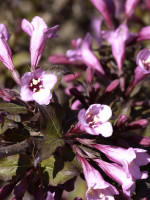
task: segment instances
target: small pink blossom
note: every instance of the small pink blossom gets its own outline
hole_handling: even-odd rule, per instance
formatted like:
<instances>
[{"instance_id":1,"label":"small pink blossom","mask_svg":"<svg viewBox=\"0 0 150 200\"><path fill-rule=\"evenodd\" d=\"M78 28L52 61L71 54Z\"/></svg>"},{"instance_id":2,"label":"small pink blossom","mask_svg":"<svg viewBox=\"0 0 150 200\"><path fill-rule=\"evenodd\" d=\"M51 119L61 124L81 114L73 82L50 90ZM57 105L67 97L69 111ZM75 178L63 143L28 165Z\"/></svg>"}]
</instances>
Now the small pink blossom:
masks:
<instances>
[{"instance_id":1,"label":"small pink blossom","mask_svg":"<svg viewBox=\"0 0 150 200\"><path fill-rule=\"evenodd\" d=\"M43 104L48 105L50 102L51 97L52 99L52 95L51 91L56 83L57 82L57 78L56 75L52 74L46 74L43 70L39 68L33 72L29 72L25 73L23 77L21 79L21 99L25 101L35 101L40 104Z\"/></svg>"},{"instance_id":2,"label":"small pink blossom","mask_svg":"<svg viewBox=\"0 0 150 200\"><path fill-rule=\"evenodd\" d=\"M148 40L150 39L150 26L145 26L147 27L143 27L138 34L137 41Z\"/></svg>"},{"instance_id":3,"label":"small pink blossom","mask_svg":"<svg viewBox=\"0 0 150 200\"><path fill-rule=\"evenodd\" d=\"M114 4L112 0L106 1L108 0L90 0L91 2L102 16L106 22L108 26L108 27L112 29L113 27L113 25L111 17L114 13Z\"/></svg>"},{"instance_id":4,"label":"small pink blossom","mask_svg":"<svg viewBox=\"0 0 150 200\"><path fill-rule=\"evenodd\" d=\"M125 7L125 13L127 18L130 18L132 15L135 9L139 2L139 0L126 0Z\"/></svg>"},{"instance_id":5,"label":"small pink blossom","mask_svg":"<svg viewBox=\"0 0 150 200\"><path fill-rule=\"evenodd\" d=\"M150 1L149 0L145 0L145 2L147 10L150 10Z\"/></svg>"},{"instance_id":6,"label":"small pink blossom","mask_svg":"<svg viewBox=\"0 0 150 200\"><path fill-rule=\"evenodd\" d=\"M43 19L37 16L32 19L31 23L25 19L22 20L22 27L23 31L27 33L31 38L30 43L31 63L32 68L35 69L37 66L41 57L42 53L43 53L46 42L46 40L51 38L56 37L56 33L59 26L57 25L51 28L48 28Z\"/></svg>"},{"instance_id":7,"label":"small pink blossom","mask_svg":"<svg viewBox=\"0 0 150 200\"><path fill-rule=\"evenodd\" d=\"M4 24L0 24L0 61L11 71L11 75L12 77L19 86L20 86L20 76L18 72L16 70L13 64L12 59L12 53L10 48L7 42L10 37L10 35L7 28Z\"/></svg>"},{"instance_id":8,"label":"small pink blossom","mask_svg":"<svg viewBox=\"0 0 150 200\"><path fill-rule=\"evenodd\" d=\"M140 172L140 168L138 167L146 165L149 163L150 163L150 157L147 152L147 151L142 149L136 148L134 148L135 154L136 152L136 157L129 166L129 171L134 178L135 180L140 179L144 179L148 177L148 173L144 171Z\"/></svg>"},{"instance_id":9,"label":"small pink blossom","mask_svg":"<svg viewBox=\"0 0 150 200\"><path fill-rule=\"evenodd\" d=\"M105 181L99 172L90 165L86 160L86 159L79 156L78 157L79 161L80 160L83 170L84 175L88 186L88 189L86 193L86 199L89 200L93 199L94 200L100 199L103 200L115 200L114 195L118 194L118 192L116 188L112 185Z\"/></svg>"},{"instance_id":10,"label":"small pink blossom","mask_svg":"<svg viewBox=\"0 0 150 200\"><path fill-rule=\"evenodd\" d=\"M130 94L130 93L137 83L138 83L150 74L150 50L149 50L145 48L146 49L141 50L138 54L136 60L137 66L134 72L134 78L132 82L130 84L127 90L126 95Z\"/></svg>"},{"instance_id":11,"label":"small pink blossom","mask_svg":"<svg viewBox=\"0 0 150 200\"><path fill-rule=\"evenodd\" d=\"M1 46L0 51L0 59L3 64L11 71L12 71L14 70L14 66L12 60L12 55L11 50L7 42L10 37L10 35L7 28L4 24L0 24L0 48Z\"/></svg>"},{"instance_id":12,"label":"small pink blossom","mask_svg":"<svg viewBox=\"0 0 150 200\"><path fill-rule=\"evenodd\" d=\"M89 67L95 69L93 70L97 70L103 77L105 74L105 73L100 63L97 58L93 53L91 49L92 43L92 38L90 34L88 33L87 33L84 39L78 38L76 42L75 50L69 50L66 52L66 56L68 57L70 61L74 62L76 61L80 61L82 62Z\"/></svg>"},{"instance_id":13,"label":"small pink blossom","mask_svg":"<svg viewBox=\"0 0 150 200\"><path fill-rule=\"evenodd\" d=\"M76 100L72 103L71 108L73 110L78 110L82 108L82 103L78 100Z\"/></svg>"},{"instance_id":14,"label":"small pink blossom","mask_svg":"<svg viewBox=\"0 0 150 200\"><path fill-rule=\"evenodd\" d=\"M125 57L125 48L127 40L129 39L131 35L130 35L127 25L123 24L121 24L116 30L112 31L104 31L102 32L103 36L107 41L107 42L111 44L112 52L112 53L117 64L119 71L122 68Z\"/></svg>"},{"instance_id":15,"label":"small pink blossom","mask_svg":"<svg viewBox=\"0 0 150 200\"><path fill-rule=\"evenodd\" d=\"M110 107L106 105L96 104L92 104L87 110L83 109L79 111L78 116L79 121L84 128L86 132L93 135L97 135L101 134L104 137L109 137L112 135L113 129L111 123L109 122L108 121L112 115L112 112Z\"/></svg>"},{"instance_id":16,"label":"small pink blossom","mask_svg":"<svg viewBox=\"0 0 150 200\"><path fill-rule=\"evenodd\" d=\"M100 17L93 17L91 21L91 29L93 33L94 37L99 45L100 46L102 42L101 30L102 20Z\"/></svg>"},{"instance_id":17,"label":"small pink blossom","mask_svg":"<svg viewBox=\"0 0 150 200\"><path fill-rule=\"evenodd\" d=\"M56 192L52 193L49 191L48 190L46 200L55 200L54 195L55 197L55 193Z\"/></svg>"},{"instance_id":18,"label":"small pink blossom","mask_svg":"<svg viewBox=\"0 0 150 200\"><path fill-rule=\"evenodd\" d=\"M143 73L150 73L150 50L149 50L145 48L146 49L141 50L138 54L136 59L137 67L138 65L141 69L142 71L143 69Z\"/></svg>"},{"instance_id":19,"label":"small pink blossom","mask_svg":"<svg viewBox=\"0 0 150 200\"><path fill-rule=\"evenodd\" d=\"M75 72L74 74L69 74L64 76L63 79L65 82L72 82L82 76L83 75L79 72Z\"/></svg>"}]
</instances>

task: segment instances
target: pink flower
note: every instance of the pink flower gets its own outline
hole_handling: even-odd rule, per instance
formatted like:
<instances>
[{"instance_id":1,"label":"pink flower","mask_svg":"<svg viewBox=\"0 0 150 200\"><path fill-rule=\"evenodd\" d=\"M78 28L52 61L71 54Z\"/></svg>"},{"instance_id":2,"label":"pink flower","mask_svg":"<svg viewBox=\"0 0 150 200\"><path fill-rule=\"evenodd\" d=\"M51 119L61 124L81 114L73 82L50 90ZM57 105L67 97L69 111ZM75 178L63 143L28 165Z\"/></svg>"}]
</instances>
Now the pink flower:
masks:
<instances>
[{"instance_id":1,"label":"pink flower","mask_svg":"<svg viewBox=\"0 0 150 200\"><path fill-rule=\"evenodd\" d=\"M84 128L86 132L93 135L97 135L101 134L104 137L109 137L112 135L113 129L111 123L109 122L108 121L112 115L112 112L110 107L106 105L96 104L92 104L87 110L83 109L79 111L78 116L79 121Z\"/></svg>"},{"instance_id":2,"label":"pink flower","mask_svg":"<svg viewBox=\"0 0 150 200\"><path fill-rule=\"evenodd\" d=\"M150 50L146 49L144 49L140 51L137 56L136 60L137 66L134 72L134 78L132 82L130 84L127 90L126 95L127 95L131 92L135 85L145 78L147 76L150 74Z\"/></svg>"},{"instance_id":3,"label":"pink flower","mask_svg":"<svg viewBox=\"0 0 150 200\"><path fill-rule=\"evenodd\" d=\"M82 108L82 105L80 101L78 100L76 100L72 103L71 108L73 110L78 110Z\"/></svg>"},{"instance_id":4,"label":"pink flower","mask_svg":"<svg viewBox=\"0 0 150 200\"><path fill-rule=\"evenodd\" d=\"M23 31L27 33L31 38L30 43L31 63L33 70L37 67L38 64L44 49L46 42L46 40L51 38L56 37L56 32L59 26L57 25L51 28L48 28L43 19L37 16L32 19L31 23L25 19L22 20L22 27Z\"/></svg>"},{"instance_id":5,"label":"pink flower","mask_svg":"<svg viewBox=\"0 0 150 200\"><path fill-rule=\"evenodd\" d=\"M111 15L115 14L114 13L114 4L112 0L106 1L108 0L90 0L91 2L95 7L101 15L102 15L108 26L108 27L112 29L113 27L112 18L111 20Z\"/></svg>"},{"instance_id":6,"label":"pink flower","mask_svg":"<svg viewBox=\"0 0 150 200\"><path fill-rule=\"evenodd\" d=\"M135 9L139 2L139 0L126 0L125 7L125 13L127 18L130 18L132 15Z\"/></svg>"},{"instance_id":7,"label":"pink flower","mask_svg":"<svg viewBox=\"0 0 150 200\"><path fill-rule=\"evenodd\" d=\"M146 152L146 150L133 148L126 149L118 147L107 145L95 144L97 145L92 145L96 148L102 152L112 161L117 163L118 164L122 165L127 175L127 177L129 177L131 173L136 179L140 179L143 175L144 176L144 172L143 174L140 172L139 166L146 165L150 162L150 157Z\"/></svg>"},{"instance_id":8,"label":"pink flower","mask_svg":"<svg viewBox=\"0 0 150 200\"><path fill-rule=\"evenodd\" d=\"M129 171L131 174L135 179L135 180L140 179L144 179L148 177L148 173L144 171L145 172L140 172L140 168L138 167L146 165L150 162L150 157L147 153L147 151L142 149L134 148L135 154L136 152L136 157L131 163L129 166Z\"/></svg>"},{"instance_id":9,"label":"pink flower","mask_svg":"<svg viewBox=\"0 0 150 200\"><path fill-rule=\"evenodd\" d=\"M79 72L74 72L74 74L69 74L64 76L63 79L65 82L72 82L82 76L83 75Z\"/></svg>"},{"instance_id":10,"label":"pink flower","mask_svg":"<svg viewBox=\"0 0 150 200\"><path fill-rule=\"evenodd\" d=\"M68 57L70 61L74 62L75 61L80 61L82 62L89 67L94 69L97 70L103 77L105 74L105 73L100 63L97 58L93 53L91 49L92 43L92 38L90 34L88 33L87 33L84 39L78 38L76 42L76 45L75 50L69 50L66 52L66 56Z\"/></svg>"},{"instance_id":11,"label":"pink flower","mask_svg":"<svg viewBox=\"0 0 150 200\"><path fill-rule=\"evenodd\" d=\"M134 184L137 179L144 179L148 177L148 173L146 172L141 172L139 167L145 165L147 165L150 161L150 157L147 153L146 150L133 148L125 149L117 147L116 148L112 146L106 145L94 145L95 148L97 148L104 153L105 153L108 158L112 161L117 162L115 163L111 163L111 164L98 159L95 160L107 175L121 185L125 194L130 197L134 191L135 187L135 184Z\"/></svg>"},{"instance_id":12,"label":"pink flower","mask_svg":"<svg viewBox=\"0 0 150 200\"><path fill-rule=\"evenodd\" d=\"M103 36L107 41L107 42L111 44L112 49L112 53L117 64L119 70L123 69L122 68L125 57L125 48L127 40L129 39L131 35L130 35L127 25L123 24L121 24L116 30L112 31L104 31L102 32Z\"/></svg>"},{"instance_id":13,"label":"pink flower","mask_svg":"<svg viewBox=\"0 0 150 200\"><path fill-rule=\"evenodd\" d=\"M129 197L131 197L131 196L135 189L135 182L132 177L131 174L128 178L126 175L124 168L119 165L115 163L108 163L104 161L99 159L95 159L95 160L98 164L101 169L113 180L120 184L122 187L124 194L125 194Z\"/></svg>"},{"instance_id":14,"label":"pink flower","mask_svg":"<svg viewBox=\"0 0 150 200\"><path fill-rule=\"evenodd\" d=\"M52 193L49 191L48 190L46 200L55 200L54 195L55 197L55 193L56 192Z\"/></svg>"},{"instance_id":15,"label":"pink flower","mask_svg":"<svg viewBox=\"0 0 150 200\"><path fill-rule=\"evenodd\" d=\"M101 29L102 19L99 17L93 17L91 21L91 29L93 33L94 37L99 45L100 46L102 42Z\"/></svg>"},{"instance_id":16,"label":"pink flower","mask_svg":"<svg viewBox=\"0 0 150 200\"><path fill-rule=\"evenodd\" d=\"M105 154L110 160L119 164L123 166L125 171L126 171L126 172L128 176L129 172L128 168L132 161L136 158L136 154L133 148L126 149L118 147L117 147L110 145L105 145L97 144L92 146L94 146L94 147Z\"/></svg>"},{"instance_id":17,"label":"pink flower","mask_svg":"<svg viewBox=\"0 0 150 200\"><path fill-rule=\"evenodd\" d=\"M140 70L143 70L143 73L150 73L150 50L146 49L142 49L144 50L141 50L138 54L136 59L137 65L138 66L142 69Z\"/></svg>"},{"instance_id":18,"label":"pink flower","mask_svg":"<svg viewBox=\"0 0 150 200\"><path fill-rule=\"evenodd\" d=\"M149 0L145 0L145 2L147 10L150 10L150 1Z\"/></svg>"},{"instance_id":19,"label":"pink flower","mask_svg":"<svg viewBox=\"0 0 150 200\"><path fill-rule=\"evenodd\" d=\"M8 44L7 43L7 42L10 37L10 35L7 28L4 24L0 24L0 48L1 46L0 51L0 59L3 64L11 71L13 71L15 69L12 61L12 55L11 50Z\"/></svg>"},{"instance_id":20,"label":"pink flower","mask_svg":"<svg viewBox=\"0 0 150 200\"><path fill-rule=\"evenodd\" d=\"M43 104L48 105L52 96L51 91L56 83L57 82L57 78L56 75L52 74L46 74L43 70L39 68L33 72L29 72L25 73L23 77L21 79L21 99L25 101L35 101L40 104Z\"/></svg>"},{"instance_id":21,"label":"pink flower","mask_svg":"<svg viewBox=\"0 0 150 200\"><path fill-rule=\"evenodd\" d=\"M137 41L148 40L150 39L150 26L145 26L147 27L143 27L140 31L137 38Z\"/></svg>"},{"instance_id":22,"label":"pink flower","mask_svg":"<svg viewBox=\"0 0 150 200\"><path fill-rule=\"evenodd\" d=\"M83 170L84 175L88 186L88 189L86 193L86 199L89 200L96 200L100 199L105 200L115 200L114 195L118 194L118 192L115 187L104 180L100 173L89 164L86 160L86 159L79 156L78 157L81 163Z\"/></svg>"},{"instance_id":23,"label":"pink flower","mask_svg":"<svg viewBox=\"0 0 150 200\"><path fill-rule=\"evenodd\" d=\"M20 76L18 72L16 70L13 64L12 59L12 53L10 48L7 42L10 37L10 35L7 28L4 24L0 24L0 61L11 71L11 75L12 77L19 86L20 86Z\"/></svg>"}]
</instances>

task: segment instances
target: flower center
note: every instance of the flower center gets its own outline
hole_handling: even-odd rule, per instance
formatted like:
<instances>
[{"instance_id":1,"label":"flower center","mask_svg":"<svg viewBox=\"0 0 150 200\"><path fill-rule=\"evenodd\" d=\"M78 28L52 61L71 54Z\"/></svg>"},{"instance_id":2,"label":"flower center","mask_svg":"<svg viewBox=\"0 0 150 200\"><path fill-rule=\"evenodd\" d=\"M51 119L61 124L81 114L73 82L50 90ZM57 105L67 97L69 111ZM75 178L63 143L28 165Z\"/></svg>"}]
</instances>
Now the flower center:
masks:
<instances>
[{"instance_id":1,"label":"flower center","mask_svg":"<svg viewBox=\"0 0 150 200\"><path fill-rule=\"evenodd\" d=\"M106 196L102 193L99 195L100 199L104 199L105 197Z\"/></svg>"},{"instance_id":2,"label":"flower center","mask_svg":"<svg viewBox=\"0 0 150 200\"><path fill-rule=\"evenodd\" d=\"M144 66L145 70L150 71L150 58L146 59L148 60L144 60L142 61Z\"/></svg>"},{"instance_id":3,"label":"flower center","mask_svg":"<svg viewBox=\"0 0 150 200\"><path fill-rule=\"evenodd\" d=\"M43 90L43 86L42 81L40 78L36 79L38 78L34 78L30 81L29 85L29 89L33 92L36 93L34 92L39 92L42 88Z\"/></svg>"},{"instance_id":4,"label":"flower center","mask_svg":"<svg viewBox=\"0 0 150 200\"><path fill-rule=\"evenodd\" d=\"M90 112L86 114L86 121L89 125L89 127L94 128L96 128L99 124L100 123L99 118L97 115L94 115Z\"/></svg>"}]
</instances>

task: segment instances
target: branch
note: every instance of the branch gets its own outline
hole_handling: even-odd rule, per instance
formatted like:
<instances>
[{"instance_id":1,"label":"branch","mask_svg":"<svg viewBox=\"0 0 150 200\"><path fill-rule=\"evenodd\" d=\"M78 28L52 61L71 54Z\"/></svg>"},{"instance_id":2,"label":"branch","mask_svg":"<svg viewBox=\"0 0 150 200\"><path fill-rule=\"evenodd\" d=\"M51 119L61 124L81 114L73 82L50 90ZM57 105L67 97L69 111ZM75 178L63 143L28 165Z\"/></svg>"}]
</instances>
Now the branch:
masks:
<instances>
[{"instance_id":1,"label":"branch","mask_svg":"<svg viewBox=\"0 0 150 200\"><path fill-rule=\"evenodd\" d=\"M24 141L13 145L10 145L5 147L1 147L0 150L0 158L1 158L15 154L16 154L20 153L25 152L29 149L29 145L28 141Z\"/></svg>"}]
</instances>

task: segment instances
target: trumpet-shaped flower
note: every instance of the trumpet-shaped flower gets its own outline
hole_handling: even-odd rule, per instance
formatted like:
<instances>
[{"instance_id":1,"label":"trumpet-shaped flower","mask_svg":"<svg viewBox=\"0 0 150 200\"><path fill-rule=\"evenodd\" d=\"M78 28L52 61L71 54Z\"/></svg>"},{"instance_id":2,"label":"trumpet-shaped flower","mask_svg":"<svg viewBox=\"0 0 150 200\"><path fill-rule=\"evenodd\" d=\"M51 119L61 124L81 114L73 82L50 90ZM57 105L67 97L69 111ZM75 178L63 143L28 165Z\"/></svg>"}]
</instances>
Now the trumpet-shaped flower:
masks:
<instances>
[{"instance_id":1,"label":"trumpet-shaped flower","mask_svg":"<svg viewBox=\"0 0 150 200\"><path fill-rule=\"evenodd\" d=\"M150 26L145 26L147 27L143 27L138 34L137 41L148 40L150 39Z\"/></svg>"},{"instance_id":2,"label":"trumpet-shaped flower","mask_svg":"<svg viewBox=\"0 0 150 200\"><path fill-rule=\"evenodd\" d=\"M140 51L137 56L136 60L137 66L134 72L134 78L132 82L130 84L127 90L126 95L128 95L132 90L137 83L138 83L150 74L150 50L146 49L144 49Z\"/></svg>"},{"instance_id":3,"label":"trumpet-shaped flower","mask_svg":"<svg viewBox=\"0 0 150 200\"><path fill-rule=\"evenodd\" d=\"M143 69L143 73L147 74L145 73L150 73L150 50L146 49L141 50L138 54L136 59L137 65L137 66L141 68L142 71Z\"/></svg>"},{"instance_id":4,"label":"trumpet-shaped flower","mask_svg":"<svg viewBox=\"0 0 150 200\"><path fill-rule=\"evenodd\" d=\"M76 50L69 50L66 52L66 56L68 57L70 61L74 62L75 61L80 61L82 62L89 67L96 70L103 76L105 75L105 73L100 63L97 58L93 53L91 49L92 42L92 38L90 34L88 32L84 39L78 38L76 42L75 49Z\"/></svg>"},{"instance_id":5,"label":"trumpet-shaped flower","mask_svg":"<svg viewBox=\"0 0 150 200\"><path fill-rule=\"evenodd\" d=\"M123 24L121 24L116 30L112 31L104 31L102 32L103 36L107 41L107 42L111 44L112 49L112 53L117 64L119 71L122 68L125 57L125 49L126 41L129 39L130 35L127 25Z\"/></svg>"},{"instance_id":6,"label":"trumpet-shaped flower","mask_svg":"<svg viewBox=\"0 0 150 200\"><path fill-rule=\"evenodd\" d=\"M48 105L52 96L51 90L52 90L57 81L57 76L53 74L46 74L43 70L39 68L33 72L29 72L25 73L23 77L21 79L21 99L25 101L35 101L40 104L43 104Z\"/></svg>"},{"instance_id":7,"label":"trumpet-shaped flower","mask_svg":"<svg viewBox=\"0 0 150 200\"><path fill-rule=\"evenodd\" d=\"M109 106L105 105L97 104L92 104L87 110L83 109L79 111L78 117L79 121L84 128L86 132L93 135L97 135L101 134L104 137L108 137L112 135L113 129L111 123L107 121L110 119L110 118L112 114L111 108Z\"/></svg>"},{"instance_id":8,"label":"trumpet-shaped flower","mask_svg":"<svg viewBox=\"0 0 150 200\"><path fill-rule=\"evenodd\" d=\"M113 186L104 180L100 173L89 164L86 160L86 159L79 156L78 157L81 163L83 170L84 175L88 186L88 189L86 193L86 199L89 200L93 199L94 200L100 199L101 200L115 200L114 195L117 195L118 193L117 189Z\"/></svg>"},{"instance_id":9,"label":"trumpet-shaped flower","mask_svg":"<svg viewBox=\"0 0 150 200\"><path fill-rule=\"evenodd\" d=\"M51 28L48 28L43 19L37 16L32 19L31 23L25 19L22 20L22 27L23 31L27 33L31 38L30 43L31 63L32 68L34 69L36 68L38 64L44 49L46 42L46 40L51 38L56 37L56 33L59 26L57 25Z\"/></svg>"},{"instance_id":10,"label":"trumpet-shaped flower","mask_svg":"<svg viewBox=\"0 0 150 200\"><path fill-rule=\"evenodd\" d=\"M14 70L14 66L12 62L12 55L11 50L7 42L10 37L10 35L7 28L4 24L0 24L0 48L1 46L0 51L0 59L3 64L11 71L12 71Z\"/></svg>"},{"instance_id":11,"label":"trumpet-shaped flower","mask_svg":"<svg viewBox=\"0 0 150 200\"><path fill-rule=\"evenodd\" d=\"M95 7L101 15L102 15L108 26L108 27L112 29L113 28L112 17L112 16L115 12L114 13L115 8L114 3L112 0L106 1L108 0L90 0L91 2Z\"/></svg>"},{"instance_id":12,"label":"trumpet-shaped flower","mask_svg":"<svg viewBox=\"0 0 150 200\"><path fill-rule=\"evenodd\" d=\"M127 177L129 177L131 173L136 179L140 179L142 177L141 174L139 167L139 166L146 165L150 162L150 157L147 153L146 150L133 148L126 149L109 145L105 145L98 144L94 145L93 146L102 152L112 161L119 164L120 165L122 165L126 173Z\"/></svg>"},{"instance_id":13,"label":"trumpet-shaped flower","mask_svg":"<svg viewBox=\"0 0 150 200\"><path fill-rule=\"evenodd\" d=\"M7 28L4 24L0 24L0 61L11 71L11 75L12 77L19 86L20 86L20 76L18 72L16 70L13 64L12 59L12 53L10 48L7 42L10 37L10 35Z\"/></svg>"},{"instance_id":14,"label":"trumpet-shaped flower","mask_svg":"<svg viewBox=\"0 0 150 200\"><path fill-rule=\"evenodd\" d=\"M125 13L127 18L130 18L132 15L135 9L139 2L139 0L126 0L125 7Z\"/></svg>"},{"instance_id":15,"label":"trumpet-shaped flower","mask_svg":"<svg viewBox=\"0 0 150 200\"><path fill-rule=\"evenodd\" d=\"M119 165L115 163L109 163L99 159L95 159L95 160L99 166L111 179L115 181L121 185L124 193L125 194L129 197L131 197L131 196L135 189L135 182L132 176L130 175L128 178L126 175L124 168Z\"/></svg>"},{"instance_id":16,"label":"trumpet-shaped flower","mask_svg":"<svg viewBox=\"0 0 150 200\"><path fill-rule=\"evenodd\" d=\"M117 148L107 145L95 145L93 146L97 148L101 151L106 154L106 155L110 160L116 162L114 163L108 163L101 160L97 159L96 160L99 165L109 177L110 177L122 186L123 190L126 195L130 197L132 194L135 188L135 181L138 179L144 179L148 177L148 173L144 171L145 172L141 172L139 167L145 165L147 165L150 161L150 157L147 153L146 150L134 148L130 148L126 150L122 148L117 147ZM117 175L120 174L119 176Z\"/></svg>"}]
</instances>

